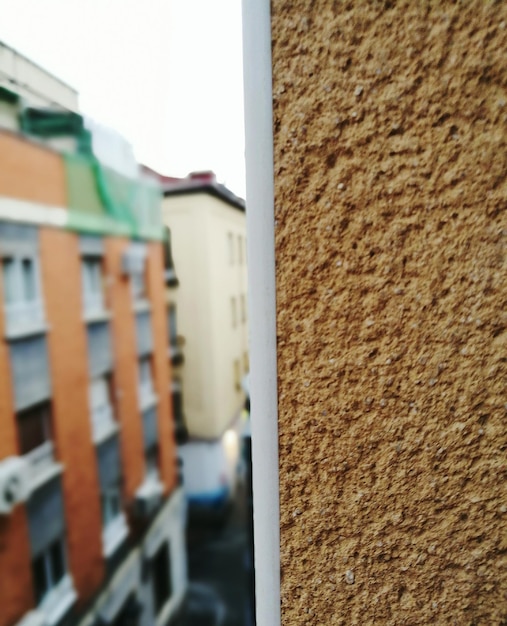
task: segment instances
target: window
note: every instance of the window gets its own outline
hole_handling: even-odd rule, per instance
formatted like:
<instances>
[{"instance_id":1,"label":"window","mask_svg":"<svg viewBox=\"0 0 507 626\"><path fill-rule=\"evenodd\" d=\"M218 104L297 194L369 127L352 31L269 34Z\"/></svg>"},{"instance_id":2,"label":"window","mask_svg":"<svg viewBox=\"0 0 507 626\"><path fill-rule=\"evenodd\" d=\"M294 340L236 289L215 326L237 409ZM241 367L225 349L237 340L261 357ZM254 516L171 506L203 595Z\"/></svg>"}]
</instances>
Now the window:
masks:
<instances>
[{"instance_id":1,"label":"window","mask_svg":"<svg viewBox=\"0 0 507 626\"><path fill-rule=\"evenodd\" d=\"M241 297L241 320L243 323L246 322L246 298L244 294L242 294Z\"/></svg>"},{"instance_id":2,"label":"window","mask_svg":"<svg viewBox=\"0 0 507 626\"><path fill-rule=\"evenodd\" d=\"M155 443L145 450L146 470L146 476L158 476L158 461L159 453L158 444Z\"/></svg>"},{"instance_id":3,"label":"window","mask_svg":"<svg viewBox=\"0 0 507 626\"><path fill-rule=\"evenodd\" d=\"M135 272L131 276L131 284L132 294L135 301L143 300L146 299L147 295L145 280L144 274Z\"/></svg>"},{"instance_id":4,"label":"window","mask_svg":"<svg viewBox=\"0 0 507 626\"><path fill-rule=\"evenodd\" d=\"M53 459L53 445L51 439L51 412L49 403L45 403L20 412L17 415L18 434L20 453L27 456L32 466L37 470L52 463Z\"/></svg>"},{"instance_id":5,"label":"window","mask_svg":"<svg viewBox=\"0 0 507 626\"><path fill-rule=\"evenodd\" d=\"M111 375L106 375L92 380L89 390L89 399L93 430L94 439L97 439L114 429L115 423L113 408L114 404L113 399L113 385Z\"/></svg>"},{"instance_id":6,"label":"window","mask_svg":"<svg viewBox=\"0 0 507 626\"><path fill-rule=\"evenodd\" d=\"M18 411L28 408L47 400L51 395L51 388L49 376L47 341L45 335L36 335L9 342L9 348L11 369L14 391L15 406Z\"/></svg>"},{"instance_id":7,"label":"window","mask_svg":"<svg viewBox=\"0 0 507 626\"><path fill-rule=\"evenodd\" d=\"M88 352L88 365L90 378L95 378L106 373L111 371L113 367L113 360L112 353L110 324L106 321L95 321L87 324L86 328Z\"/></svg>"},{"instance_id":8,"label":"window","mask_svg":"<svg viewBox=\"0 0 507 626\"><path fill-rule=\"evenodd\" d=\"M241 390L241 372L240 363L239 359L238 359L234 361L234 376L235 388L237 391Z\"/></svg>"},{"instance_id":9,"label":"window","mask_svg":"<svg viewBox=\"0 0 507 626\"><path fill-rule=\"evenodd\" d=\"M122 512L120 486L116 485L110 486L101 493L103 526L108 526L120 516Z\"/></svg>"},{"instance_id":10,"label":"window","mask_svg":"<svg viewBox=\"0 0 507 626\"><path fill-rule=\"evenodd\" d=\"M238 243L238 261L241 266L243 263L243 250L242 237L240 236L239 235L237 239Z\"/></svg>"},{"instance_id":11,"label":"window","mask_svg":"<svg viewBox=\"0 0 507 626\"><path fill-rule=\"evenodd\" d=\"M111 436L97 445L97 455L100 485L102 518L103 527L102 534L105 557L112 555L123 542L128 535L128 527L125 515L122 510L121 481L122 483L119 444L118 436Z\"/></svg>"},{"instance_id":12,"label":"window","mask_svg":"<svg viewBox=\"0 0 507 626\"><path fill-rule=\"evenodd\" d=\"M4 300L7 305L15 302L17 298L16 271L16 266L13 258L4 258L2 261L2 266L4 290Z\"/></svg>"},{"instance_id":13,"label":"window","mask_svg":"<svg viewBox=\"0 0 507 626\"><path fill-rule=\"evenodd\" d=\"M37 291L35 273L35 265L33 259L23 259L21 263L22 275L22 291L25 301L30 302L35 302L37 295Z\"/></svg>"},{"instance_id":14,"label":"window","mask_svg":"<svg viewBox=\"0 0 507 626\"><path fill-rule=\"evenodd\" d=\"M230 265L234 265L234 246L233 235L232 233L228 233L228 239L229 257L229 261Z\"/></svg>"},{"instance_id":15,"label":"window","mask_svg":"<svg viewBox=\"0 0 507 626\"><path fill-rule=\"evenodd\" d=\"M177 346L177 331L176 312L176 308L174 304L170 304L169 307L168 318L169 316L169 328L170 346Z\"/></svg>"},{"instance_id":16,"label":"window","mask_svg":"<svg viewBox=\"0 0 507 626\"><path fill-rule=\"evenodd\" d=\"M152 558L151 563L152 578L155 613L158 615L170 598L172 593L172 582L171 569L170 550L168 542L164 542Z\"/></svg>"},{"instance_id":17,"label":"window","mask_svg":"<svg viewBox=\"0 0 507 626\"><path fill-rule=\"evenodd\" d=\"M132 244L124 251L122 262L123 274L129 276L131 286L132 294L134 301L144 300L147 296L146 283L146 266L147 248L145 244L138 242Z\"/></svg>"},{"instance_id":18,"label":"window","mask_svg":"<svg viewBox=\"0 0 507 626\"><path fill-rule=\"evenodd\" d=\"M151 385L151 365L150 360L151 359L147 358L140 361L140 381L141 385Z\"/></svg>"},{"instance_id":19,"label":"window","mask_svg":"<svg viewBox=\"0 0 507 626\"><path fill-rule=\"evenodd\" d=\"M152 403L154 399L154 393L152 377L152 370L151 361L149 357L139 360L139 393L141 406Z\"/></svg>"},{"instance_id":20,"label":"window","mask_svg":"<svg viewBox=\"0 0 507 626\"><path fill-rule=\"evenodd\" d=\"M248 373L249 369L249 357L248 352L244 352L243 357L243 364L244 372L247 373Z\"/></svg>"},{"instance_id":21,"label":"window","mask_svg":"<svg viewBox=\"0 0 507 626\"><path fill-rule=\"evenodd\" d=\"M103 311L104 307L104 301L102 273L102 263L100 257L84 257L81 264L83 299L86 313Z\"/></svg>"},{"instance_id":22,"label":"window","mask_svg":"<svg viewBox=\"0 0 507 626\"><path fill-rule=\"evenodd\" d=\"M68 609L75 601L77 597L71 579L68 575L68 568L66 555L64 511L62 487L61 480L59 476L46 482L33 491L26 505L30 543L33 580L37 604L49 623L55 621L51 617L62 610Z\"/></svg>"},{"instance_id":23,"label":"window","mask_svg":"<svg viewBox=\"0 0 507 626\"><path fill-rule=\"evenodd\" d=\"M231 299L231 313L232 327L235 328L237 324L237 317L236 300L233 296Z\"/></svg>"},{"instance_id":24,"label":"window","mask_svg":"<svg viewBox=\"0 0 507 626\"><path fill-rule=\"evenodd\" d=\"M141 611L139 603L136 599L135 594L131 594L120 610L111 626L139 626L139 616Z\"/></svg>"},{"instance_id":25,"label":"window","mask_svg":"<svg viewBox=\"0 0 507 626\"><path fill-rule=\"evenodd\" d=\"M35 260L32 258L8 257L2 260L3 277L5 294L4 296L6 303L25 302L34 302L37 298L37 290Z\"/></svg>"},{"instance_id":26,"label":"window","mask_svg":"<svg viewBox=\"0 0 507 626\"><path fill-rule=\"evenodd\" d=\"M183 417L183 403L182 388L181 381L177 379L173 379L172 386L172 396L173 410L174 418L176 422L182 422L184 418Z\"/></svg>"},{"instance_id":27,"label":"window","mask_svg":"<svg viewBox=\"0 0 507 626\"><path fill-rule=\"evenodd\" d=\"M48 402L18 413L17 418L20 448L21 454L26 454L44 444L50 437L50 408Z\"/></svg>"},{"instance_id":28,"label":"window","mask_svg":"<svg viewBox=\"0 0 507 626\"><path fill-rule=\"evenodd\" d=\"M64 546L62 539L57 539L47 548L33 560L32 565L34 585L37 605L41 603L52 589L54 589L64 577L66 573L66 562Z\"/></svg>"},{"instance_id":29,"label":"window","mask_svg":"<svg viewBox=\"0 0 507 626\"><path fill-rule=\"evenodd\" d=\"M42 305L39 297L38 276L36 258L32 256L13 256L2 258L2 274L7 327L9 332L15 332L27 327L41 325L43 321L43 314Z\"/></svg>"},{"instance_id":30,"label":"window","mask_svg":"<svg viewBox=\"0 0 507 626\"><path fill-rule=\"evenodd\" d=\"M142 311L144 312L137 313L135 322L136 328L137 349L138 355L143 356L152 352L153 348L152 323L151 315L149 311Z\"/></svg>"}]
</instances>

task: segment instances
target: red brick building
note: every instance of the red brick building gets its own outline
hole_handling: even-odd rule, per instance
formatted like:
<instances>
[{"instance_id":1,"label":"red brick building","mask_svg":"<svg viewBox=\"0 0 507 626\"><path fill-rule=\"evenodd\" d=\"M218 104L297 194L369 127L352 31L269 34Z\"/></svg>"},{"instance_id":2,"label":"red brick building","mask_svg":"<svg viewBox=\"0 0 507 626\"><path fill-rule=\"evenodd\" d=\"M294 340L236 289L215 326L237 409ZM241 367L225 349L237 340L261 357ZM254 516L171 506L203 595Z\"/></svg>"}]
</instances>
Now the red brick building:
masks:
<instances>
[{"instance_id":1,"label":"red brick building","mask_svg":"<svg viewBox=\"0 0 507 626\"><path fill-rule=\"evenodd\" d=\"M19 117L18 97L0 88L0 99L21 123L20 132L0 131L0 626L46 626L116 624L165 624L181 602L187 585L184 546L185 505L178 478L171 391L167 303L165 298L164 233L161 222L158 190L141 180L131 180L98 162L90 148L90 136L79 115L26 108ZM77 149L60 152L47 146L47 137L63 139Z\"/></svg>"}]
</instances>

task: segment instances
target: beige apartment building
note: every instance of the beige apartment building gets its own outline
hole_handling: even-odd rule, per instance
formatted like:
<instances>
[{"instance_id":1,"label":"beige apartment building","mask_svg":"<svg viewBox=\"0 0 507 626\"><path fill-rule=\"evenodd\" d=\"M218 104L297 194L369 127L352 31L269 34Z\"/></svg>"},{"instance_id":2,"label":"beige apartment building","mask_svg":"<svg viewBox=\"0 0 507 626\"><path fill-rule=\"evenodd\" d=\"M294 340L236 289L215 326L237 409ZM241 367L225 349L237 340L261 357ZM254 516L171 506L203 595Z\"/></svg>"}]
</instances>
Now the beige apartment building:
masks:
<instances>
[{"instance_id":1,"label":"beige apartment building","mask_svg":"<svg viewBox=\"0 0 507 626\"><path fill-rule=\"evenodd\" d=\"M173 307L173 333L178 336L177 344L183 347L184 361L176 373L181 388L188 441L179 448L186 491L190 504L223 506L234 490L241 424L240 416L245 400L242 383L248 371L247 276L245 203L218 182L212 172L190 174L186 179L164 179L163 219L171 231L173 261L181 285L170 294Z\"/></svg>"}]
</instances>

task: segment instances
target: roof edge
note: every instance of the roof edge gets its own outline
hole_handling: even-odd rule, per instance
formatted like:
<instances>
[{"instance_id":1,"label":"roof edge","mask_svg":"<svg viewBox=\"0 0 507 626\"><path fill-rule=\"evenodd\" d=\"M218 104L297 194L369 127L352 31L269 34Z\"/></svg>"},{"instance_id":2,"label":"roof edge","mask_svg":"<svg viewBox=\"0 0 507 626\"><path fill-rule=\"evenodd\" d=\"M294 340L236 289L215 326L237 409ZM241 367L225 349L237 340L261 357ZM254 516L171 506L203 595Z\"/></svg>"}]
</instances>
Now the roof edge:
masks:
<instances>
[{"instance_id":1,"label":"roof edge","mask_svg":"<svg viewBox=\"0 0 507 626\"><path fill-rule=\"evenodd\" d=\"M185 181L184 183L167 185L163 186L163 193L164 197L202 193L206 193L223 201L237 209L246 212L246 205L244 200L236 195L222 184L216 183L204 183L200 182L194 183Z\"/></svg>"}]
</instances>

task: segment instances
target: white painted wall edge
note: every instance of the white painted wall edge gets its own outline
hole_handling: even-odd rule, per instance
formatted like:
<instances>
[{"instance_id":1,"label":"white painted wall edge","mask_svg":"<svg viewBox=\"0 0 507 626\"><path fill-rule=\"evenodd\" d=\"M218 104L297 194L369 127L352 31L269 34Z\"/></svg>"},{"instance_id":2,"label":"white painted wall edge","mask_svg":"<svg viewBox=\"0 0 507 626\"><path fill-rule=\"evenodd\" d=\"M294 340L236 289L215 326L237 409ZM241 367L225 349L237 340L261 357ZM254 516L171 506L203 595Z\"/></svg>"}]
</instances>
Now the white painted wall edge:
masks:
<instances>
[{"instance_id":1,"label":"white painted wall edge","mask_svg":"<svg viewBox=\"0 0 507 626\"><path fill-rule=\"evenodd\" d=\"M250 348L250 376L254 513L256 602L256 626L280 626L280 555L278 438L275 263L274 232L274 198L271 31L270 0L243 0L243 33L246 161L246 198Z\"/></svg>"}]
</instances>

